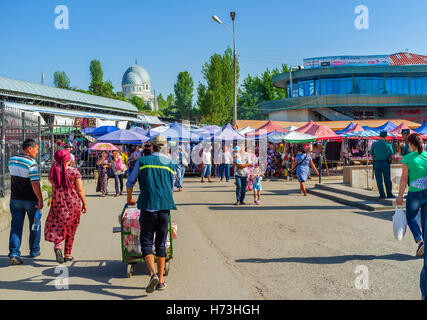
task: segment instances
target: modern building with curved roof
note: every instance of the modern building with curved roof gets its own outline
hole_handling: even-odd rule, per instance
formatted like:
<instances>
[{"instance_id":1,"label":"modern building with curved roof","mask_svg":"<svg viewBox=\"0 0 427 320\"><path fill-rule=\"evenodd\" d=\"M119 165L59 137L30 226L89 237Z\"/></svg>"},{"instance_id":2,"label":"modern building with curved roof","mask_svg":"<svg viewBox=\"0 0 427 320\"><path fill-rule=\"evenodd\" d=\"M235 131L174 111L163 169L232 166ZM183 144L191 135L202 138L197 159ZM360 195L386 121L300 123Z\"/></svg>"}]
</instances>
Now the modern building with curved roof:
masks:
<instances>
[{"instance_id":1,"label":"modern building with curved roof","mask_svg":"<svg viewBox=\"0 0 427 320\"><path fill-rule=\"evenodd\" d=\"M377 119L403 119L418 122L427 121L427 56L406 52L401 52L390 55L366 56L342 56L324 57L304 59L304 65L295 70L275 76L272 80L274 86L285 89L287 94L285 99L265 102L260 104L261 111L269 115L269 119L279 121L307 121Z\"/></svg>"}]
</instances>

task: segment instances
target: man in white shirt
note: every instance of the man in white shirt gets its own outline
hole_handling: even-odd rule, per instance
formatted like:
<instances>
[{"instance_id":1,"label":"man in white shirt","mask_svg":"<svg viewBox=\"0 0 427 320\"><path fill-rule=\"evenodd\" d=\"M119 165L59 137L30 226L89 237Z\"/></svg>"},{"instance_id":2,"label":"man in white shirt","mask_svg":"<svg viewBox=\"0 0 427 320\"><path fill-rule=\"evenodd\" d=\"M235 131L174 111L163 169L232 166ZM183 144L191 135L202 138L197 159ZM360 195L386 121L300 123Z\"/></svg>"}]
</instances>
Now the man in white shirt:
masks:
<instances>
[{"instance_id":1,"label":"man in white shirt","mask_svg":"<svg viewBox=\"0 0 427 320\"><path fill-rule=\"evenodd\" d=\"M212 158L211 151L211 146L208 146L203 149L202 158L202 168L201 182L204 183L204 178L208 178L208 182L213 182L211 179Z\"/></svg>"},{"instance_id":2,"label":"man in white shirt","mask_svg":"<svg viewBox=\"0 0 427 320\"><path fill-rule=\"evenodd\" d=\"M233 158L231 153L228 149L224 144L222 151L221 152L221 156L220 175L220 181L222 181L225 174L226 182L229 182L230 178L230 167L233 162Z\"/></svg>"},{"instance_id":3,"label":"man in white shirt","mask_svg":"<svg viewBox=\"0 0 427 320\"><path fill-rule=\"evenodd\" d=\"M236 187L236 201L235 206L241 205L245 205L244 198L245 200L247 182L249 171L248 167L252 165L249 152L244 151L244 147L243 145L239 147L235 147L235 150L241 154L241 161L237 161L235 158L234 164L236 167L236 172L235 176L236 182L235 181Z\"/></svg>"}]
</instances>

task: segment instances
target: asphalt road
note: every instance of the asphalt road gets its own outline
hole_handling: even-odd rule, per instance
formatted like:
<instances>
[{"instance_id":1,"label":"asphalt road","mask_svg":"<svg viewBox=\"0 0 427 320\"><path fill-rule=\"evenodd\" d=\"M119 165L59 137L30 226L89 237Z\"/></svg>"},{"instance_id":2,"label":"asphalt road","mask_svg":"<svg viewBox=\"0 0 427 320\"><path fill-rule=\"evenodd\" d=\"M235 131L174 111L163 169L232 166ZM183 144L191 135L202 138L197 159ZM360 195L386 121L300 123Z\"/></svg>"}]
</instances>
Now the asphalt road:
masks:
<instances>
[{"instance_id":1,"label":"asphalt road","mask_svg":"<svg viewBox=\"0 0 427 320\"><path fill-rule=\"evenodd\" d=\"M393 239L391 218L394 212L372 213L349 207L310 195L306 197L298 194L298 184L293 182L276 182L264 181L261 205L254 205L251 192L247 196L248 205L235 207L234 181L201 184L198 178L185 178L183 192L174 194L178 210L171 213L178 226L178 237L175 241L170 273L166 278L168 289L147 295L144 291L149 279L144 263L138 264L133 277L126 278L126 265L121 262L120 234L112 234L112 228L118 225L118 216L125 203L125 196L100 198L94 191L96 186L93 182L84 184L88 198L88 213L82 217L77 233L73 251L75 261L64 264L68 269L57 267L52 244L41 239L42 255L34 259L28 258L28 222L24 225L23 243L21 248L24 264L20 266L10 266L8 256L9 228L0 233L0 299L231 299L420 299L419 276L424 260L414 257L416 247L409 229L403 242ZM60 278L68 274L68 287ZM114 183L110 180L109 190L113 191ZM48 216L45 208L44 219Z\"/></svg>"}]
</instances>

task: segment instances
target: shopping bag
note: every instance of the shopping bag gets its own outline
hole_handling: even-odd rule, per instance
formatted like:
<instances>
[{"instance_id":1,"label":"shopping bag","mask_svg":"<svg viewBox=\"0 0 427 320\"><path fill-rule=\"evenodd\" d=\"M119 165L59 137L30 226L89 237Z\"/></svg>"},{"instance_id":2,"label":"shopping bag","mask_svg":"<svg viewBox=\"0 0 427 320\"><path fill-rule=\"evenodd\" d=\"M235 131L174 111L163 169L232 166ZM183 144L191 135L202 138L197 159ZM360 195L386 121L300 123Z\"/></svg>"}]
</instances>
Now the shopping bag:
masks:
<instances>
[{"instance_id":1,"label":"shopping bag","mask_svg":"<svg viewBox=\"0 0 427 320\"><path fill-rule=\"evenodd\" d=\"M407 226L406 214L405 213L403 209L404 208L400 208L396 207L396 209L395 213L393 217L393 227L394 237L398 240L403 240L404 237L406 232Z\"/></svg>"}]
</instances>

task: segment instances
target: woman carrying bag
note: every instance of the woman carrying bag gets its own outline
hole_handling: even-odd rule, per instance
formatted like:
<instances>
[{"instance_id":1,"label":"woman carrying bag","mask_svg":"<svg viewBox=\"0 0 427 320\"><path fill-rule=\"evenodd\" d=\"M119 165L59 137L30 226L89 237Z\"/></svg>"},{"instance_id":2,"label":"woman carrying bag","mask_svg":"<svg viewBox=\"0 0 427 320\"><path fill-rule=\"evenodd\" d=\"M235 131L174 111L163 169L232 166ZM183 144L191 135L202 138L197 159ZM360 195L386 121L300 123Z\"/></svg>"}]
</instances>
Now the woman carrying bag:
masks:
<instances>
[{"instance_id":1,"label":"woman carrying bag","mask_svg":"<svg viewBox=\"0 0 427 320\"><path fill-rule=\"evenodd\" d=\"M115 183L115 190L116 192L115 197L119 197L118 196L123 194L123 179L124 173L127 169L125 165L122 160L121 156L120 156L118 151L114 150L113 152L112 159L112 171L114 175ZM119 182L120 184L120 190L119 187Z\"/></svg>"}]
</instances>

